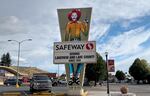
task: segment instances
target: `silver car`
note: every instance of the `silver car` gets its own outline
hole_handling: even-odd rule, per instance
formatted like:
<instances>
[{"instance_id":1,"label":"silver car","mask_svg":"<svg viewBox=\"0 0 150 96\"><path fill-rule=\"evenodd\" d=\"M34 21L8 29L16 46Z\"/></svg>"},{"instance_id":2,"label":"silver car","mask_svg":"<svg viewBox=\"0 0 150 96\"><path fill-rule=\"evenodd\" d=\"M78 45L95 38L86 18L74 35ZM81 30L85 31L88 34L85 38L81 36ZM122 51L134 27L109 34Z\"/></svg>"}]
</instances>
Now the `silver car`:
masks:
<instances>
[{"instance_id":1,"label":"silver car","mask_svg":"<svg viewBox=\"0 0 150 96\"><path fill-rule=\"evenodd\" d=\"M34 75L31 80L30 85L30 90L31 92L38 91L48 90L50 93L52 88L52 83L51 79L47 78L49 77L45 75Z\"/></svg>"}]
</instances>

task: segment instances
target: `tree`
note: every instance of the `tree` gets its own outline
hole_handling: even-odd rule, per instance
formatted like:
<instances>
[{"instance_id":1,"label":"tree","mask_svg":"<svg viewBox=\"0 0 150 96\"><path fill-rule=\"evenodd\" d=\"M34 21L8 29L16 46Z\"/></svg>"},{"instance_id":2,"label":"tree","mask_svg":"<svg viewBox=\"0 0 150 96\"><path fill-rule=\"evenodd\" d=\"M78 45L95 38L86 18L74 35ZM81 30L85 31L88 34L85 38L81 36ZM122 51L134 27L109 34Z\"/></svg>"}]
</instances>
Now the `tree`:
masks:
<instances>
[{"instance_id":1,"label":"tree","mask_svg":"<svg viewBox=\"0 0 150 96\"><path fill-rule=\"evenodd\" d=\"M116 77L119 81L124 80L125 80L125 73L123 71L119 70L118 70L115 75Z\"/></svg>"},{"instance_id":2,"label":"tree","mask_svg":"<svg viewBox=\"0 0 150 96\"><path fill-rule=\"evenodd\" d=\"M1 66L6 66L6 55L4 53L1 58Z\"/></svg>"},{"instance_id":3,"label":"tree","mask_svg":"<svg viewBox=\"0 0 150 96\"><path fill-rule=\"evenodd\" d=\"M97 55L97 66L95 66L95 69L98 74L98 80L105 80L106 78L106 64L104 59L98 54Z\"/></svg>"},{"instance_id":4,"label":"tree","mask_svg":"<svg viewBox=\"0 0 150 96\"><path fill-rule=\"evenodd\" d=\"M130 66L129 71L130 75L134 77L135 81L136 79L138 84L140 80L142 80L146 79L147 76L150 72L149 70L147 61L143 59L144 60L140 60L138 57L137 59L135 59L134 63Z\"/></svg>"},{"instance_id":5,"label":"tree","mask_svg":"<svg viewBox=\"0 0 150 96\"><path fill-rule=\"evenodd\" d=\"M7 67L11 66L11 59L9 53L5 54L7 55L3 54L1 58L1 63L0 61L1 65L2 66L9 66Z\"/></svg>"},{"instance_id":6,"label":"tree","mask_svg":"<svg viewBox=\"0 0 150 96\"><path fill-rule=\"evenodd\" d=\"M7 53L6 56L6 66L9 66L7 67L11 66L11 59L9 53Z\"/></svg>"},{"instance_id":7,"label":"tree","mask_svg":"<svg viewBox=\"0 0 150 96\"><path fill-rule=\"evenodd\" d=\"M95 86L97 81L98 82L100 80L104 80L106 77L106 69L105 62L101 56L97 53L97 63L95 64L87 64L86 67L85 76L88 80L88 82L91 81L95 81Z\"/></svg>"}]
</instances>

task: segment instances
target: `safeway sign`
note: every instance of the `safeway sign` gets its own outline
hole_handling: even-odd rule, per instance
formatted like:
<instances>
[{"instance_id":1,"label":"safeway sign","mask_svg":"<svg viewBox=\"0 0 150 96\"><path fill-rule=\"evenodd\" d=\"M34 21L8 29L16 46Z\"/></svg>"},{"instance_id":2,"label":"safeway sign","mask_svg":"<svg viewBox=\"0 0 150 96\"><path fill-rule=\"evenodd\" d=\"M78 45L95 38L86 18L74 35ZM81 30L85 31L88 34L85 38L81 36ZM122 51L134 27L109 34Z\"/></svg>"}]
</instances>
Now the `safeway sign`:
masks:
<instances>
[{"instance_id":1,"label":"safeway sign","mask_svg":"<svg viewBox=\"0 0 150 96\"><path fill-rule=\"evenodd\" d=\"M55 64L72 63L96 63L97 61L96 50L96 46L95 41L76 41L71 42L55 42L54 45L54 59L53 59Z\"/></svg>"}]
</instances>

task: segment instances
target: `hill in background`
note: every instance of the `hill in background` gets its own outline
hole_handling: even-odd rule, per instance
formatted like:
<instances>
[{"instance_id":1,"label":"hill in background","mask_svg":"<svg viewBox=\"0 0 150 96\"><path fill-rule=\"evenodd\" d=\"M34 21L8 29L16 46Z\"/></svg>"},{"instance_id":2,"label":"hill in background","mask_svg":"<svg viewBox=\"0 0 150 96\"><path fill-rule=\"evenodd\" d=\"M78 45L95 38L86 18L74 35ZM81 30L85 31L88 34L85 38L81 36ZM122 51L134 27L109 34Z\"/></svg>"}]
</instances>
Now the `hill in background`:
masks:
<instances>
[{"instance_id":1,"label":"hill in background","mask_svg":"<svg viewBox=\"0 0 150 96\"><path fill-rule=\"evenodd\" d=\"M32 74L37 73L50 73L48 72L43 70L35 67L30 67L20 66L19 68L19 72L25 74L30 75L28 76L32 76ZM17 70L17 66L11 66L11 68L15 69L16 70Z\"/></svg>"}]
</instances>

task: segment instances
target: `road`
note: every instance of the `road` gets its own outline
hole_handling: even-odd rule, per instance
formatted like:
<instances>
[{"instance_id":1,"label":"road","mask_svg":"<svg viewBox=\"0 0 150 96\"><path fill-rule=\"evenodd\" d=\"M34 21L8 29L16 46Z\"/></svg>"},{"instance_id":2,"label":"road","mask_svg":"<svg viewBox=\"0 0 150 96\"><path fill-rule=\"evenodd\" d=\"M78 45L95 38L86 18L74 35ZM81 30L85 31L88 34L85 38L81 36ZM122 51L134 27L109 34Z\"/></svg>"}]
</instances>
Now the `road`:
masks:
<instances>
[{"instance_id":1,"label":"road","mask_svg":"<svg viewBox=\"0 0 150 96\"><path fill-rule=\"evenodd\" d=\"M139 85L123 84L110 84L110 92L115 92L119 91L118 92L120 91L120 87L124 85L128 86L129 91L130 93L134 93L138 96L150 96L150 85L146 84L148 85ZM0 86L0 93L5 92L12 92L10 91L20 92L24 94L29 94L30 94L29 89L29 87L27 86L22 86L18 89L15 88L15 86L8 86L10 87L4 86ZM103 92L105 93L107 89L106 85L102 85L104 86L89 87L84 87L84 89L88 91L89 95L89 96L93 96L92 93L93 94L97 94L97 95L93 95L96 96L101 96L99 95L98 94L100 93L98 92ZM67 90L67 88L65 87L53 87L52 91L55 92L60 92L60 93L68 91ZM28 95L24 95L26 96Z\"/></svg>"},{"instance_id":2,"label":"road","mask_svg":"<svg viewBox=\"0 0 150 96\"><path fill-rule=\"evenodd\" d=\"M139 85L133 84L135 85L131 84L133 85L129 84L110 84L110 92L120 92L120 87L125 85L128 86L129 92L131 93L135 93L136 95L137 96L150 96L150 85L148 84L146 84L142 85L144 84ZM89 92L105 91L107 90L107 87L105 86L99 86L95 87L91 87L93 88L85 87L85 89L89 90Z\"/></svg>"}]
</instances>

